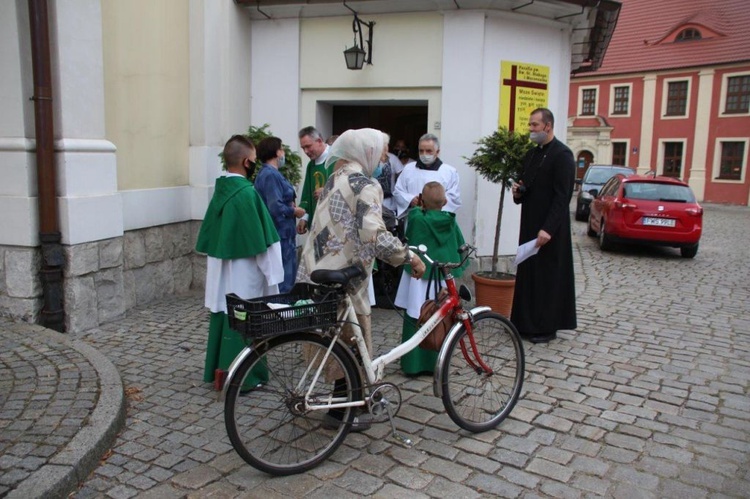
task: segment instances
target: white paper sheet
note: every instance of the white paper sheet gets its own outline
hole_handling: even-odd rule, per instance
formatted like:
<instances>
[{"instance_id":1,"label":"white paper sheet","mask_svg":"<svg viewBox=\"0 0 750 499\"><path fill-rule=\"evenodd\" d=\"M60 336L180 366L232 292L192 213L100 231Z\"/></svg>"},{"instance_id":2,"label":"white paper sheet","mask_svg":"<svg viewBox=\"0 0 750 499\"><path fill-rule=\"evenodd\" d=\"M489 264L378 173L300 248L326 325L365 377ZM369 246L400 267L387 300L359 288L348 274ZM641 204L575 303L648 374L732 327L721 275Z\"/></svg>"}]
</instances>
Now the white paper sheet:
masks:
<instances>
[{"instance_id":1,"label":"white paper sheet","mask_svg":"<svg viewBox=\"0 0 750 499\"><path fill-rule=\"evenodd\" d=\"M517 254L515 260L515 265L517 266L524 261L530 257L537 254L540 248L536 244L538 239L535 239L523 244L518 247Z\"/></svg>"}]
</instances>

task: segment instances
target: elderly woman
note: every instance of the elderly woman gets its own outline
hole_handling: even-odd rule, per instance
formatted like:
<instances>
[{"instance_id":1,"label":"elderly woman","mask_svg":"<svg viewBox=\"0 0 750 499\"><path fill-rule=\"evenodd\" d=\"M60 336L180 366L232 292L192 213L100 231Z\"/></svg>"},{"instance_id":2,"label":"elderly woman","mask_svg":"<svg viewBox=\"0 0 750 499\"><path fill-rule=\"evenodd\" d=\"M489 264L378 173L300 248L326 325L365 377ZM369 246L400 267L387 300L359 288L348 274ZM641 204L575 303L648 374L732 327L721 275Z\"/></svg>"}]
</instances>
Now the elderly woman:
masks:
<instances>
[{"instance_id":1,"label":"elderly woman","mask_svg":"<svg viewBox=\"0 0 750 499\"><path fill-rule=\"evenodd\" d=\"M318 202L311 230L303 249L297 275L297 282L310 282L309 276L312 271L320 269L340 269L355 264L364 270L364 276L350 283L349 293L369 354L373 353L368 286L375 257L396 266L407 263L412 265L414 277L421 278L426 268L420 257L412 252L386 229L382 216L383 191L379 183L373 176L381 159L387 152L387 137L383 132L372 129L347 130L332 144L327 163L335 163L334 173L329 177ZM344 414L341 409L332 409L324 417L324 425L336 428ZM326 378L335 382L333 390L344 390L346 386L336 369L327 369ZM363 431L371 425L366 415L358 415L351 426L351 431ZM351 340L352 331L346 331L347 340Z\"/></svg>"},{"instance_id":2,"label":"elderly woman","mask_svg":"<svg viewBox=\"0 0 750 499\"><path fill-rule=\"evenodd\" d=\"M312 271L319 269L340 269L354 264L365 270L365 276L352 283L349 292L369 353L373 352L370 316L371 312L367 289L367 284L371 274L374 260L378 258L394 266L412 264L415 277L421 277L425 270L425 266L421 259L386 229L382 216L383 193L379 183L373 176L381 158L387 154L387 137L381 130L367 129L347 130L332 144L328 161L336 162L336 169L329 178L318 202L312 227L302 252L297 277L297 282L310 282L309 276Z\"/></svg>"}]
</instances>

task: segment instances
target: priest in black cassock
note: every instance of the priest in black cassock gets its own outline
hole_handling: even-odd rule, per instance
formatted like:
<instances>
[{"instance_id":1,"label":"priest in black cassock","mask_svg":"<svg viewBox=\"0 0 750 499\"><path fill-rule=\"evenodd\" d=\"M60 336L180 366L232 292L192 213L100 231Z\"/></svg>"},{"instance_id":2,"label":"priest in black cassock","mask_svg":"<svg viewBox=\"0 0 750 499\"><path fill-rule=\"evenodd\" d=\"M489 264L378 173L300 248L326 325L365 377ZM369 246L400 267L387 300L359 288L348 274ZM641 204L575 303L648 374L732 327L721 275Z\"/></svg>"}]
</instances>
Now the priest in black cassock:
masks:
<instances>
[{"instance_id":1,"label":"priest in black cassock","mask_svg":"<svg viewBox=\"0 0 750 499\"><path fill-rule=\"evenodd\" d=\"M538 254L519 264L517 269L515 291L512 308L511 320L524 338L535 343L545 343L556 338L556 331L573 329L577 327L569 204L572 196L575 173L575 164L572 152L567 146L554 137L554 116L548 108L538 108L531 113L529 125L531 140L538 145L526 155L522 176L512 188L514 202L522 205L519 245L535 239L540 249Z\"/></svg>"}]
</instances>

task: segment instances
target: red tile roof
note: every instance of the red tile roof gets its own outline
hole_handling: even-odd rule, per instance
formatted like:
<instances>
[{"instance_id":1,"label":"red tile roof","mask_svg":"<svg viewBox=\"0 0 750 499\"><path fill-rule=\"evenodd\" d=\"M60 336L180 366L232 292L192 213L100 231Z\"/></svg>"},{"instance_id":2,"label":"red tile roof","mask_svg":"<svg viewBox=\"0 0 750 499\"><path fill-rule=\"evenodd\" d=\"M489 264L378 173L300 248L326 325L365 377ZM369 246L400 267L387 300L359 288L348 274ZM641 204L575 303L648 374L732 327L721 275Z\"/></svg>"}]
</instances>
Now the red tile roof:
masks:
<instances>
[{"instance_id":1,"label":"red tile roof","mask_svg":"<svg viewBox=\"0 0 750 499\"><path fill-rule=\"evenodd\" d=\"M586 76L591 76L683 68L750 61L750 0L622 0L622 6L614 34L600 68ZM702 33L703 39L674 42L674 37L685 27L696 28Z\"/></svg>"}]
</instances>

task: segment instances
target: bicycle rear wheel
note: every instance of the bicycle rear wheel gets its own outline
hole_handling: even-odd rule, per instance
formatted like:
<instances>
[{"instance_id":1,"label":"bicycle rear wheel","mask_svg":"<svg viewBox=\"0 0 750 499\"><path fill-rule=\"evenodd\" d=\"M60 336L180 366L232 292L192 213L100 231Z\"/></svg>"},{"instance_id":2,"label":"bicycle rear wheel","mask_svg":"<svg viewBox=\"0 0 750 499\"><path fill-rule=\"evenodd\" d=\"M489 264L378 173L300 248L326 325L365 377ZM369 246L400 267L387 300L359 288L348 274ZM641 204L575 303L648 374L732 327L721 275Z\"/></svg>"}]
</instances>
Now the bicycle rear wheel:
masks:
<instances>
[{"instance_id":1,"label":"bicycle rear wheel","mask_svg":"<svg viewBox=\"0 0 750 499\"><path fill-rule=\"evenodd\" d=\"M225 403L225 424L232 446L244 460L255 468L274 475L288 475L306 471L318 465L333 453L344 440L354 416L352 408L335 410L336 418L328 417L329 410L305 410L305 395L311 387L312 379L331 341L313 333L302 332L274 338L243 361L228 387ZM309 403L326 404L331 396L350 401L361 399L360 378L352 360L340 344L335 344L321 374L311 392ZM266 381L247 391L243 385L249 373ZM335 379L326 379L325 372L334 373Z\"/></svg>"},{"instance_id":2,"label":"bicycle rear wheel","mask_svg":"<svg viewBox=\"0 0 750 499\"><path fill-rule=\"evenodd\" d=\"M464 326L448 346L443 362L441 378L443 403L448 414L455 423L462 428L475 433L486 431L495 427L510 414L520 395L523 382L525 363L522 342L519 334L511 322L500 314L489 312L483 312L474 317L472 331L472 335L476 345L476 355L470 341L470 335ZM480 367L482 362L492 370L488 373Z\"/></svg>"}]
</instances>

